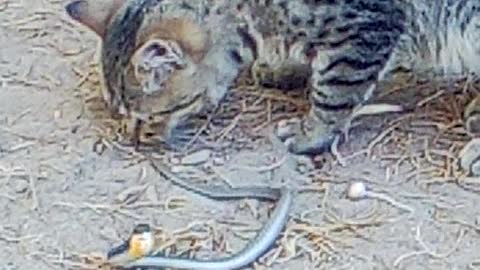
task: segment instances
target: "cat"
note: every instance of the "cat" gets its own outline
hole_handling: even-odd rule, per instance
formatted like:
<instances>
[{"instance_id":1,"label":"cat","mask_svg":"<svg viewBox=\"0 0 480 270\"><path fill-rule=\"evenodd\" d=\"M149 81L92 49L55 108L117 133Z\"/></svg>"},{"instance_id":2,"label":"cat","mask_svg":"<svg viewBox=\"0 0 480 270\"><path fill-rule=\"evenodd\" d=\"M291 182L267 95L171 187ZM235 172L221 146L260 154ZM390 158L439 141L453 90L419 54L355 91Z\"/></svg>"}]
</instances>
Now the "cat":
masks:
<instances>
[{"instance_id":1,"label":"cat","mask_svg":"<svg viewBox=\"0 0 480 270\"><path fill-rule=\"evenodd\" d=\"M469 73L480 74L480 2L473 0L265 0L224 1L218 0L177 1L159 0L109 0L101 2L92 0L76 0L66 7L69 15L98 34L102 39L102 56L105 100L114 111L130 116L138 123L150 123L151 132L145 132L144 136L159 136L168 142L188 118L209 106L216 106L225 95L241 71L251 67L256 78L265 86L292 88L304 85L310 89L310 111L305 117L280 122L276 128L276 133L288 146L289 151L295 154L319 154L329 149L334 139L341 131L353 109L365 103L372 97L379 82L390 79L398 73L428 74L428 76L456 76Z\"/></svg>"}]
</instances>

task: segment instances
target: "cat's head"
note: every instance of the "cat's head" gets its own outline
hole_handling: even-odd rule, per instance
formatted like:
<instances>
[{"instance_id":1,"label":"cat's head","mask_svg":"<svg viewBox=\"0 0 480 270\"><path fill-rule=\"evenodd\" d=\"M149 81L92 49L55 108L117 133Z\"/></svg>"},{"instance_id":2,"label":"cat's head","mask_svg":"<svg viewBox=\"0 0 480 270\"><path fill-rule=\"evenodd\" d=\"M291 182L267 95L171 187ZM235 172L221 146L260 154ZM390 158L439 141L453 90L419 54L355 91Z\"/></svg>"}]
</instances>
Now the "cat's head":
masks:
<instances>
[{"instance_id":1,"label":"cat's head","mask_svg":"<svg viewBox=\"0 0 480 270\"><path fill-rule=\"evenodd\" d=\"M165 16L157 9L150 9L148 14L141 14L143 19L134 31L135 35L121 35L122 31L118 31L119 27L127 28L132 27L129 22L121 19L127 18L128 5L133 5L143 1L111 0L77 0L65 6L69 16L95 33L101 38L103 43L102 50L117 50L117 53L108 54L102 53L103 58L113 55L117 55L119 59L102 59L104 87L111 88L106 90L106 102L109 103L109 95L123 95L122 101L126 103L128 108L127 116L144 121L146 126L154 127L143 133L147 136L161 137L166 142L172 137L175 130L183 124L188 117L199 112L207 105L208 101L204 96L209 84L197 81L203 79L198 73L205 73L208 68L204 68L202 61L207 53L208 41L208 34L198 25L188 18L180 17ZM122 44L117 44L121 40L127 40L134 43L134 48L123 52ZM126 65L118 64L126 59ZM205 80L212 79L206 74Z\"/></svg>"}]
</instances>

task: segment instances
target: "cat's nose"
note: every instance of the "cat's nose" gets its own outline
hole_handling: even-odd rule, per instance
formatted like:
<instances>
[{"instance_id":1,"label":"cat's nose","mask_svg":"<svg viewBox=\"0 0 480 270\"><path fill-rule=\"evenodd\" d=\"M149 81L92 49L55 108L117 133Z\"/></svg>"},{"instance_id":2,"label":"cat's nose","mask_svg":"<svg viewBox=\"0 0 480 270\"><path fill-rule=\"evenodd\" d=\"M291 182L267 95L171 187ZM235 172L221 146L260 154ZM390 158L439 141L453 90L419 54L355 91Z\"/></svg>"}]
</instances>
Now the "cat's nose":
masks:
<instances>
[{"instance_id":1,"label":"cat's nose","mask_svg":"<svg viewBox=\"0 0 480 270\"><path fill-rule=\"evenodd\" d=\"M87 2L84 0L78 0L72 2L65 7L66 11L69 15L71 17L74 19L78 19L77 20L81 18L85 9L87 5Z\"/></svg>"},{"instance_id":2,"label":"cat's nose","mask_svg":"<svg viewBox=\"0 0 480 270\"><path fill-rule=\"evenodd\" d=\"M187 63L185 62L175 62L177 63L173 63L175 64L173 65L176 70L182 70L186 68L187 67Z\"/></svg>"}]
</instances>

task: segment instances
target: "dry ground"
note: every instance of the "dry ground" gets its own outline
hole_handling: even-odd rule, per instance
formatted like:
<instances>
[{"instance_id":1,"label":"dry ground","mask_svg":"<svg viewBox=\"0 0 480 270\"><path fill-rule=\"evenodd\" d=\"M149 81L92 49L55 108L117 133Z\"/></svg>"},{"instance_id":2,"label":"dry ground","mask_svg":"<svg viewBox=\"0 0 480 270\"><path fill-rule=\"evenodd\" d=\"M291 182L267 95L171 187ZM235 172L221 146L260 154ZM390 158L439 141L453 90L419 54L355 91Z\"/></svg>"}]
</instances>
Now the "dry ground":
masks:
<instances>
[{"instance_id":1,"label":"dry ground","mask_svg":"<svg viewBox=\"0 0 480 270\"><path fill-rule=\"evenodd\" d=\"M63 8L67 1L43 0L0 0L0 225L0 269L95 269L97 257L127 236L134 224L142 221L154 224L166 252L216 257L239 250L265 221L269 210L265 204L253 201L215 202L185 191L158 177L140 155L118 147L114 122L94 108L98 87L93 57L97 41L95 37L67 20ZM217 112L194 144L182 153L160 153L156 155L178 164L173 168L192 180L224 181L234 185L290 185L298 190L288 227L275 248L259 261L257 269L480 269L479 179L466 177L458 167L457 153L470 138L462 126L461 111L477 85L464 80L454 83L421 84L390 89L386 98L403 99L415 108L414 112L365 119L353 130L349 141L338 149L337 155L325 155L315 158L314 162L287 154L281 144L269 135L273 121L300 113L305 101L300 98L243 89L234 90L228 103ZM370 200L352 201L346 198L345 191L351 181L364 181L370 189L384 194L415 210L410 213L383 201ZM202 145L210 145L208 150L194 150Z\"/></svg>"}]
</instances>

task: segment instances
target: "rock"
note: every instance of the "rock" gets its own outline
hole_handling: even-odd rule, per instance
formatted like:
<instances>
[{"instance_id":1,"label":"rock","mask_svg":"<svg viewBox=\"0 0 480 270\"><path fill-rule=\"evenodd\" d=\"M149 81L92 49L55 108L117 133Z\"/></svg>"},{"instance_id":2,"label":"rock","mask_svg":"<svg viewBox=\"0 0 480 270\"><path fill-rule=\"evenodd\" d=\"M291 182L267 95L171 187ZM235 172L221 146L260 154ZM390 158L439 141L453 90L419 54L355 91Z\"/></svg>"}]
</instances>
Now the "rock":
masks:
<instances>
[{"instance_id":1,"label":"rock","mask_svg":"<svg viewBox=\"0 0 480 270\"><path fill-rule=\"evenodd\" d=\"M476 161L472 164L470 173L475 176L480 176L480 161L478 160Z\"/></svg>"},{"instance_id":2,"label":"rock","mask_svg":"<svg viewBox=\"0 0 480 270\"><path fill-rule=\"evenodd\" d=\"M465 126L467 131L471 134L479 135L480 133L480 115L478 114L474 115L472 115L469 117L465 119Z\"/></svg>"},{"instance_id":3,"label":"rock","mask_svg":"<svg viewBox=\"0 0 480 270\"><path fill-rule=\"evenodd\" d=\"M480 138L475 138L466 144L463 149L459 152L460 164L463 170L464 170L475 176L480 176Z\"/></svg>"},{"instance_id":4,"label":"rock","mask_svg":"<svg viewBox=\"0 0 480 270\"><path fill-rule=\"evenodd\" d=\"M470 134L474 134L476 135L480 134L480 97L477 97L472 100L466 107L464 111L464 120L466 129Z\"/></svg>"},{"instance_id":5,"label":"rock","mask_svg":"<svg viewBox=\"0 0 480 270\"><path fill-rule=\"evenodd\" d=\"M215 166L222 166L224 165L231 159L229 155L224 153L214 153L212 159L212 164Z\"/></svg>"},{"instance_id":6,"label":"rock","mask_svg":"<svg viewBox=\"0 0 480 270\"><path fill-rule=\"evenodd\" d=\"M20 194L25 193L29 188L29 184L26 180L20 179L16 179L12 184L12 189L13 189L15 193Z\"/></svg>"}]
</instances>

